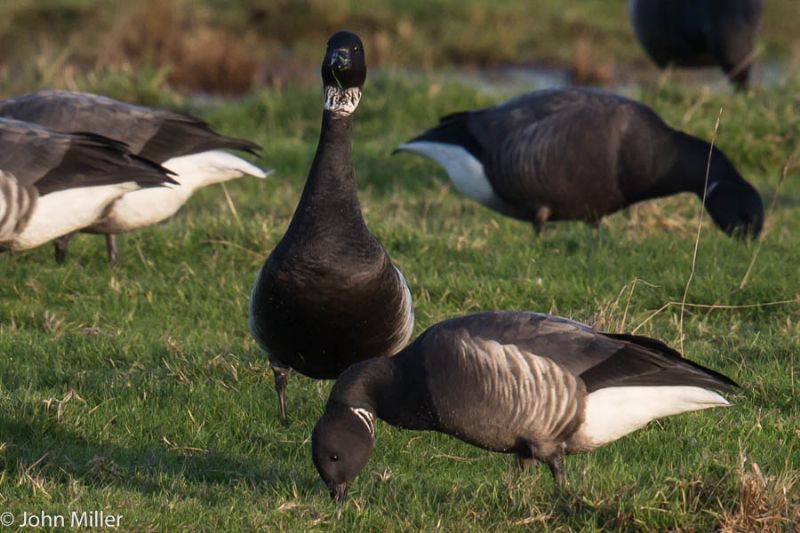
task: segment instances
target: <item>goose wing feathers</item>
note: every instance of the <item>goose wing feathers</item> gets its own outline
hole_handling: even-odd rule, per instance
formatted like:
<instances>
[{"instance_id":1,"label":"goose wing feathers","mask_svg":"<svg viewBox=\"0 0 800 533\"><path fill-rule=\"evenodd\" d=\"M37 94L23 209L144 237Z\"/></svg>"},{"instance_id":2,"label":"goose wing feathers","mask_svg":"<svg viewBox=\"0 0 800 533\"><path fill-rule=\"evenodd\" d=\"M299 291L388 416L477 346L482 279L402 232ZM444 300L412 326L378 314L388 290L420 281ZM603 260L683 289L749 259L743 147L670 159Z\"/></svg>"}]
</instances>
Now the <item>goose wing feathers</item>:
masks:
<instances>
[{"instance_id":1,"label":"goose wing feathers","mask_svg":"<svg viewBox=\"0 0 800 533\"><path fill-rule=\"evenodd\" d=\"M125 103L102 96L64 91L43 91L0 102L0 116L32 122L60 131L86 131L116 139L125 142L133 153L160 163L174 157L216 149L232 149L253 152L259 149L259 145L246 140L223 136L214 132L207 123L191 115L163 109L154 109Z\"/></svg>"},{"instance_id":2,"label":"goose wing feathers","mask_svg":"<svg viewBox=\"0 0 800 533\"><path fill-rule=\"evenodd\" d=\"M641 386L691 385L721 390L733 390L737 385L724 376L685 359L677 352L659 341L633 335L600 333L583 324L566 319L543 314L516 312L493 312L472 315L443 322L425 334L437 336L443 333L449 336L451 342L462 342L490 341L550 360L584 382L587 392L613 386Z\"/></svg>"},{"instance_id":3,"label":"goose wing feathers","mask_svg":"<svg viewBox=\"0 0 800 533\"><path fill-rule=\"evenodd\" d=\"M452 114L442 118L440 124L412 140L457 143L480 160L495 192L505 201L532 214L540 205L551 207L553 219L594 218L613 212L624 206L655 178L651 163L653 151L671 131L655 113L647 107L617 95L590 89L541 90L515 98L497 106L477 111Z\"/></svg>"},{"instance_id":4,"label":"goose wing feathers","mask_svg":"<svg viewBox=\"0 0 800 533\"><path fill-rule=\"evenodd\" d=\"M104 185L136 180L141 185L156 185L174 181L167 177L168 171L159 165L131 154L123 144L98 135L85 133L69 134L58 133L30 123L0 118L0 169L15 175L19 184L24 187L34 186L40 195L71 188Z\"/></svg>"}]
</instances>

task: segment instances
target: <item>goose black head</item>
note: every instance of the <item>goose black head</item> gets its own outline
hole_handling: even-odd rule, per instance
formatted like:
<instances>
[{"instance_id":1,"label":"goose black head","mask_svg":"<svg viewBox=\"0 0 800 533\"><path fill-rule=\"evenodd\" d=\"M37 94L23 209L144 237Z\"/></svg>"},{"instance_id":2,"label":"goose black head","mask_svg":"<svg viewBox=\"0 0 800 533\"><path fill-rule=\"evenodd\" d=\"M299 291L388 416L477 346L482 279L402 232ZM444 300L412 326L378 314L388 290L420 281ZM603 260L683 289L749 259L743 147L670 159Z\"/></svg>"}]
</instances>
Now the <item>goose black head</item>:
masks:
<instances>
[{"instance_id":1,"label":"goose black head","mask_svg":"<svg viewBox=\"0 0 800 533\"><path fill-rule=\"evenodd\" d=\"M325 108L330 110L337 114L350 115L357 107L361 94L361 89L366 79L366 64L363 44L356 34L341 30L330 37L327 44L327 50L321 68L325 97Z\"/></svg>"},{"instance_id":2,"label":"goose black head","mask_svg":"<svg viewBox=\"0 0 800 533\"><path fill-rule=\"evenodd\" d=\"M368 462L374 442L374 415L365 409L353 408L338 404L329 404L324 414L317 423L312 433L312 459L317 470L330 491L332 497L339 502L344 500L350 483L354 480Z\"/></svg>"},{"instance_id":3,"label":"goose black head","mask_svg":"<svg viewBox=\"0 0 800 533\"><path fill-rule=\"evenodd\" d=\"M706 207L714 223L723 231L729 235L744 239L758 237L763 226L764 214L763 204L759 193L748 183L742 179L724 180L712 182L708 186L706 194Z\"/></svg>"}]
</instances>

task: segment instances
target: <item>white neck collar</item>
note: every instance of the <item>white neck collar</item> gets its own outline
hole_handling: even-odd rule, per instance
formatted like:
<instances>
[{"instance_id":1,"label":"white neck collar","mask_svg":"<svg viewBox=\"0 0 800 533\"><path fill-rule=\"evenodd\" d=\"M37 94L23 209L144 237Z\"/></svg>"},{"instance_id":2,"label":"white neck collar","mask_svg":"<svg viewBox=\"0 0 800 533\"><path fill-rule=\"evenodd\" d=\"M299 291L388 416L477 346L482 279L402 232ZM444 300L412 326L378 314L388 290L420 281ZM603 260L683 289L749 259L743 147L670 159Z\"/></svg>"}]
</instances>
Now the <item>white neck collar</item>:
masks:
<instances>
[{"instance_id":1,"label":"white neck collar","mask_svg":"<svg viewBox=\"0 0 800 533\"><path fill-rule=\"evenodd\" d=\"M331 111L334 115L341 116L350 116L355 110L359 103L361 95L361 89L356 87L345 89L332 86L324 86L324 109Z\"/></svg>"},{"instance_id":2,"label":"white neck collar","mask_svg":"<svg viewBox=\"0 0 800 533\"><path fill-rule=\"evenodd\" d=\"M362 408L356 408L350 407L350 411L364 424L371 437L374 437L375 433L374 423L375 415L366 409Z\"/></svg>"}]
</instances>

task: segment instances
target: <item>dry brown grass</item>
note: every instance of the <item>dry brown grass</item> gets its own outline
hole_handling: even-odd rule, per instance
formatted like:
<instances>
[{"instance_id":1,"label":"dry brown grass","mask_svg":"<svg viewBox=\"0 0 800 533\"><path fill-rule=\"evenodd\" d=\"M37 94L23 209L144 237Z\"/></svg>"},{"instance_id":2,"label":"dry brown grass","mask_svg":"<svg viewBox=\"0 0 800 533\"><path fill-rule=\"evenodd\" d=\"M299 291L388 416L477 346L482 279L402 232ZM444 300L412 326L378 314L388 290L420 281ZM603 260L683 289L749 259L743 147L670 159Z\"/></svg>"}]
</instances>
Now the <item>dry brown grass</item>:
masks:
<instances>
[{"instance_id":1,"label":"dry brown grass","mask_svg":"<svg viewBox=\"0 0 800 533\"><path fill-rule=\"evenodd\" d=\"M255 82L260 63L258 59L258 40L252 32L247 31L235 34L231 29L216 25L210 12L204 9L182 9L181 2L165 2L157 0L148 0L133 4L116 18L102 40L104 44L97 59L96 68L116 67L129 63L139 67L147 65L160 65L168 67L168 81L176 88L227 93L239 93L249 90Z\"/></svg>"},{"instance_id":2,"label":"dry brown grass","mask_svg":"<svg viewBox=\"0 0 800 533\"><path fill-rule=\"evenodd\" d=\"M757 463L749 462L743 453L741 453L737 475L738 496L733 505L726 505L720 502L721 511L717 518L720 532L727 533L774 532L800 531L800 493L796 473L787 473L776 476L766 476Z\"/></svg>"}]
</instances>

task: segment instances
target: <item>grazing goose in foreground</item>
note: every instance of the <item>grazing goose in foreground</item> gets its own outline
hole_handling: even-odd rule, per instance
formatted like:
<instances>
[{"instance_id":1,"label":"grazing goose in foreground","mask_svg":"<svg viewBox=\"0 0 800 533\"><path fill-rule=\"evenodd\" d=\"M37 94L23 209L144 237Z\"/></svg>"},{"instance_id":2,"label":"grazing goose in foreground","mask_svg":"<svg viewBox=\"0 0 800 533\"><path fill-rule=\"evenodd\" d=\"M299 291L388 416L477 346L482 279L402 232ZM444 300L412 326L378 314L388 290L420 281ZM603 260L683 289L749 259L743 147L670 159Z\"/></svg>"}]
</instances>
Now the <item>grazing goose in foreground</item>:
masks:
<instances>
[{"instance_id":1,"label":"grazing goose in foreground","mask_svg":"<svg viewBox=\"0 0 800 533\"><path fill-rule=\"evenodd\" d=\"M629 14L637 38L648 55L661 69L673 63L678 66L695 67L719 65L735 85L745 89L749 80L750 68L753 61L754 41L760 25L764 0L629 0Z\"/></svg>"},{"instance_id":2,"label":"grazing goose in foreground","mask_svg":"<svg viewBox=\"0 0 800 533\"><path fill-rule=\"evenodd\" d=\"M598 90L576 89L534 91L490 108L447 115L435 127L396 148L428 158L444 168L455 186L462 194L502 214L533 223L538 232L547 220L581 220L595 225L604 217L636 202L690 191L703 198L709 152L711 157L706 196L706 208L717 226L728 234L757 237L763 224L763 205L758 192L744 180L722 151L715 147L712 153L708 142L668 127L648 106L617 95Z\"/></svg>"},{"instance_id":3,"label":"grazing goose in foreground","mask_svg":"<svg viewBox=\"0 0 800 533\"><path fill-rule=\"evenodd\" d=\"M359 205L351 153L352 115L358 105L366 73L363 45L356 34L339 31L330 38L321 70L324 88L324 108L319 143L305 187L288 229L259 272L249 303L249 322L252 335L268 355L274 374L282 422L286 423L285 388L290 369L316 379L334 379L351 364L369 357L391 356L405 346L412 332L414 320L411 295L403 275L392 263L386 251L365 225Z\"/></svg>"},{"instance_id":4,"label":"grazing goose in foreground","mask_svg":"<svg viewBox=\"0 0 800 533\"><path fill-rule=\"evenodd\" d=\"M263 178L269 173L224 150L229 149L253 153L261 147L250 141L223 136L213 131L207 123L191 115L163 109L156 109L125 103L105 97L90 94L64 91L43 91L0 102L0 116L36 123L55 130L68 132L75 131L89 132L109 137L126 144L133 153L162 165L174 173L177 182L175 186L136 190L121 197L89 227L83 228L83 232L105 234L109 261L113 264L119 262L114 234L130 231L158 223L174 215L188 200L195 191L205 186L238 178L248 175ZM64 262L69 241L73 235L67 235L55 242L57 262Z\"/></svg>"},{"instance_id":5,"label":"grazing goose in foreground","mask_svg":"<svg viewBox=\"0 0 800 533\"><path fill-rule=\"evenodd\" d=\"M616 440L660 417L730 404L714 390L733 391L737 385L728 378L685 359L680 354L657 340L633 335L604 333L565 318L526 312L486 312L450 319L432 326L395 357L371 359L353 365L342 374L333 387L324 413L312 432L312 458L318 472L336 499L344 499L349 484L367 464L375 439L375 417L402 428L443 432L489 451L515 453L523 469L537 460L547 463L558 487L564 486L563 455L589 451Z\"/></svg>"},{"instance_id":6,"label":"grazing goose in foreground","mask_svg":"<svg viewBox=\"0 0 800 533\"><path fill-rule=\"evenodd\" d=\"M119 142L94 134L66 134L55 132L34 124L13 120L0 118L0 249L29 249L82 228L96 220L116 198L141 186L151 186L174 182L168 176L168 171L157 164L132 154Z\"/></svg>"}]
</instances>

